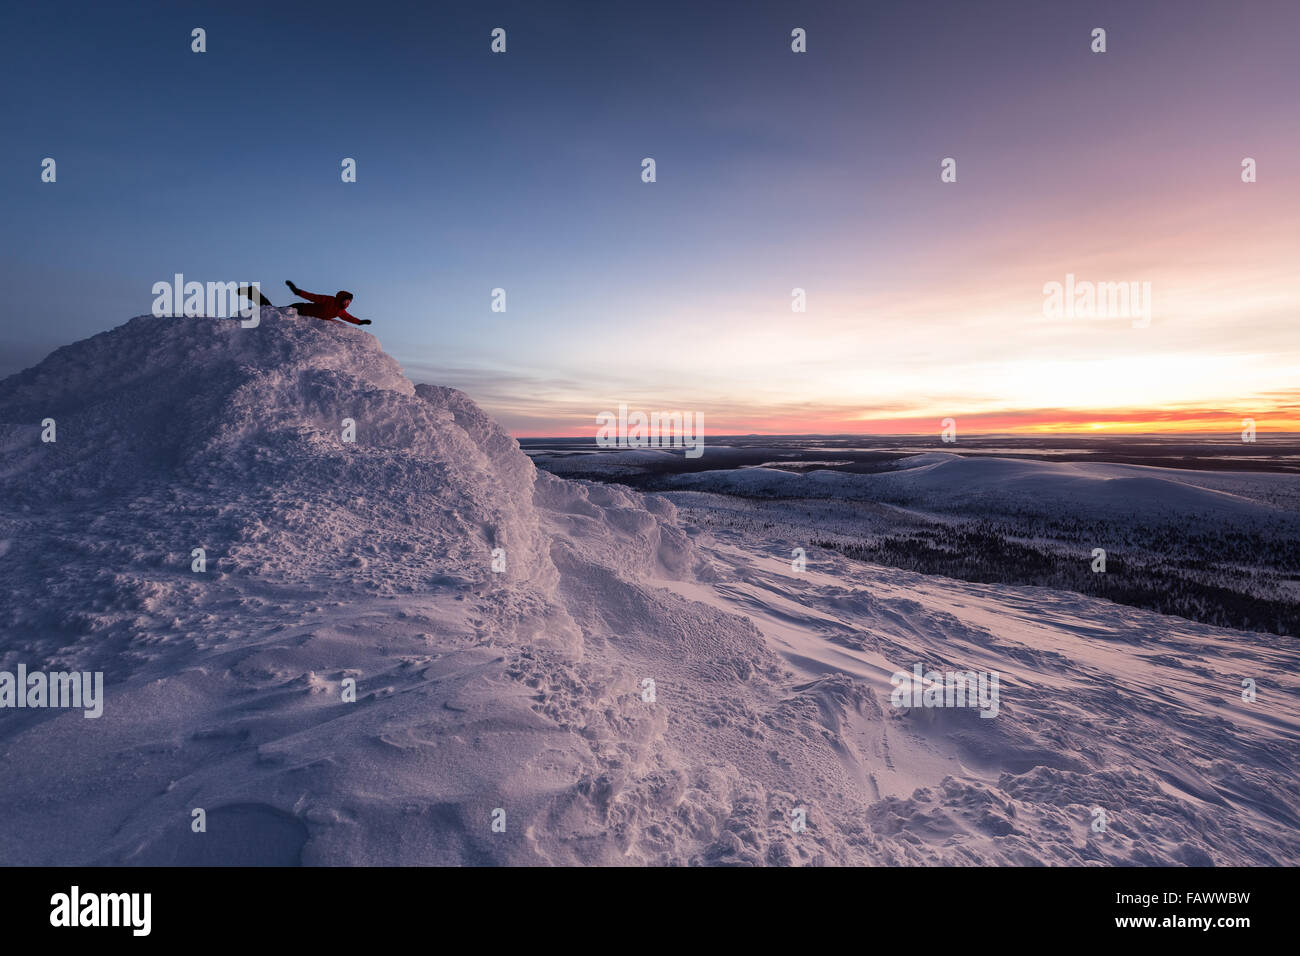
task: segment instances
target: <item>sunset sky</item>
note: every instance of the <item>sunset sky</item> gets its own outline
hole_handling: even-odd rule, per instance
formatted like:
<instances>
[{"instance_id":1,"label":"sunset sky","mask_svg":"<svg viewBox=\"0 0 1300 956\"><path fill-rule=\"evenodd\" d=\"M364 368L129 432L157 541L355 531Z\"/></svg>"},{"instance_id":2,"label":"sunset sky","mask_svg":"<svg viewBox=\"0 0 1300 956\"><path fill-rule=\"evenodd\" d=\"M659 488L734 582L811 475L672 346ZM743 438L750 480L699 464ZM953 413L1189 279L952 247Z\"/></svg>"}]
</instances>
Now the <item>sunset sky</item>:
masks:
<instances>
[{"instance_id":1,"label":"sunset sky","mask_svg":"<svg viewBox=\"0 0 1300 956\"><path fill-rule=\"evenodd\" d=\"M0 167L7 224L0 242L7 305L0 329L0 375L31 365L51 349L149 311L156 280L260 281L276 304L289 304L284 278L315 292L354 291L353 309L413 379L460 387L517 436L592 435L596 413L618 407L702 412L707 433L933 433L948 416L964 431L1235 431L1251 416L1262 430L1300 430L1300 4L1293 2L1033 3L664 3L369 5L363 23L350 4L160 4L128 17L115 5L70 17L56 2L13 13L0 99L7 134ZM1079 281L1151 283L1152 321L1045 317L1043 286L1070 274ZM190 53L192 27L208 30L208 53ZM507 29L508 53L489 53L490 31ZM58 182L40 182L41 159L58 159ZM790 52L792 28L807 29L808 53ZM342 157L357 159L358 182L340 182ZM957 183L939 181L942 158L957 159ZM1107 53L1090 52L1092 28L1107 29ZM641 158L656 159L657 183L641 182ZM1258 182L1241 182L1242 158L1257 160ZM807 290L807 313L791 312L793 288ZM506 289L507 312L490 311L493 288Z\"/></svg>"}]
</instances>

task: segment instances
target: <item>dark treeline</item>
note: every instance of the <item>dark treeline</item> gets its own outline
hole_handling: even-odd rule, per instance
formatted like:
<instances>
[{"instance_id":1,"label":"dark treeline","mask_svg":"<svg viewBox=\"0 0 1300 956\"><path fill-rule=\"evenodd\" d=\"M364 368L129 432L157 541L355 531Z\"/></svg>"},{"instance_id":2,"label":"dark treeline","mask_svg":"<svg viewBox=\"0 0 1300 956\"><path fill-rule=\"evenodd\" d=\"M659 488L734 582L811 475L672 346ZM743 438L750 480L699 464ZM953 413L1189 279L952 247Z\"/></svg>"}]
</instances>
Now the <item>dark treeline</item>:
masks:
<instances>
[{"instance_id":1,"label":"dark treeline","mask_svg":"<svg viewBox=\"0 0 1300 956\"><path fill-rule=\"evenodd\" d=\"M973 582L1040 586L1071 591L1221 627L1300 636L1300 603L1264 595L1300 565L1300 542L1245 533L1183 534L1168 528L1127 530L1118 536L1114 529L1074 528L1071 539L1096 542L1107 551L1105 573L1092 571L1091 546L1070 554L1059 551L1061 528L1054 528L1052 544L1029 543L1009 538L1008 530L984 521L973 525L913 528L858 542L825 539L812 542L858 560Z\"/></svg>"}]
</instances>

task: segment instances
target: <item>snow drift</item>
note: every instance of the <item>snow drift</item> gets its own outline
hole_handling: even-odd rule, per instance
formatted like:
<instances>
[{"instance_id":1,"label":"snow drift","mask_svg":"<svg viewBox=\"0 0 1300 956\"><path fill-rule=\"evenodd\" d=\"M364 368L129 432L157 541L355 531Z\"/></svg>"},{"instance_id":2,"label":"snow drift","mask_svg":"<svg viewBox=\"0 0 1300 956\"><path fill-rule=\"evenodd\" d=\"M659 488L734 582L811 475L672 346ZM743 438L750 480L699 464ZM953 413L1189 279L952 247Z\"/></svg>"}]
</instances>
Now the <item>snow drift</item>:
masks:
<instances>
[{"instance_id":1,"label":"snow drift","mask_svg":"<svg viewBox=\"0 0 1300 956\"><path fill-rule=\"evenodd\" d=\"M105 671L103 718L50 710L0 711L0 861L8 864L957 863L1295 863L1299 858L1297 642L1224 631L1054 591L961 584L810 553L808 571L792 570L787 543L684 526L666 499L539 474L510 438L459 391L410 383L369 333L265 310L255 330L231 320L137 318L0 383L0 669ZM1000 670L1004 687L999 717L891 708L889 674L917 664ZM1262 707L1235 700L1242 675L1260 680ZM1107 833L1091 831L1096 805L1111 814ZM56 421L57 442L40 441L43 420Z\"/></svg>"}]
</instances>

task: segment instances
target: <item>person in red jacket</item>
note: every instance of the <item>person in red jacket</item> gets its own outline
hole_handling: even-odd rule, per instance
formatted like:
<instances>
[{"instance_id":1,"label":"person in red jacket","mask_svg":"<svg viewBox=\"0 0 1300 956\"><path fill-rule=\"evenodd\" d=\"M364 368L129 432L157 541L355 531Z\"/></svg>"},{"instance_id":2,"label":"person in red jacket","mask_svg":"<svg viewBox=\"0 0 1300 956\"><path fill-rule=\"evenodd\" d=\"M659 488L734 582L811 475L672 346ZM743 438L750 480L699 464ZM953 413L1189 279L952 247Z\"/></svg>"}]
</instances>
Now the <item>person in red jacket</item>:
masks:
<instances>
[{"instance_id":1,"label":"person in red jacket","mask_svg":"<svg viewBox=\"0 0 1300 956\"><path fill-rule=\"evenodd\" d=\"M353 317L346 310L354 298L350 292L340 291L334 296L315 294L300 289L287 279L286 284L295 295L310 300L310 304L295 303L294 306L299 316L315 317L324 320L338 319L357 325L369 325L372 321Z\"/></svg>"}]
</instances>

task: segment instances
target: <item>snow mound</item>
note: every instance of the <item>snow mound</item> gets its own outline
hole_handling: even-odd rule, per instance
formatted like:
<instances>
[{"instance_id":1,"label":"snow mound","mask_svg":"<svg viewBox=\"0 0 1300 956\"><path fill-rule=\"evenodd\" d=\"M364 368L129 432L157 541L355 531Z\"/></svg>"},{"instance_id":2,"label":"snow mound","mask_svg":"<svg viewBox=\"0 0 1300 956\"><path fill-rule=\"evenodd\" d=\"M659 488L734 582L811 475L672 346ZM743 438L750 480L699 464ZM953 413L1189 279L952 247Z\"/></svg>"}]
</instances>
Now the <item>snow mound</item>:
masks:
<instances>
[{"instance_id":1,"label":"snow mound","mask_svg":"<svg viewBox=\"0 0 1300 956\"><path fill-rule=\"evenodd\" d=\"M713 827L693 825L690 838L640 847L628 827L657 829L692 805L718 799L699 790L698 769L664 742L665 711L644 700L644 679L710 681L724 694L777 673L776 659L744 619L659 590L658 582L710 578L668 502L620 488L570 483L538 472L512 439L456 389L412 384L367 332L264 310L255 329L233 320L144 317L54 353L37 366L0 383L0 542L0 670L103 670L106 701L97 721L64 709L9 712L0 727L0 749L13 772L0 776L0 862L237 864L260 863L686 862L716 836ZM189 829L195 807L208 811L210 841ZM509 812L509 838L495 838L491 815L497 807ZM724 762L712 771L732 781L744 775ZM41 441L46 419L55 420L55 442ZM613 816L627 818L620 836L610 828Z\"/></svg>"},{"instance_id":2,"label":"snow mound","mask_svg":"<svg viewBox=\"0 0 1300 956\"><path fill-rule=\"evenodd\" d=\"M58 350L42 363L0 384L0 445L7 451L4 482L16 510L36 514L83 509L100 515L107 501L141 497L182 512L178 539L165 541L146 531L148 546L177 553L189 565L191 548L204 546L217 570L316 578L325 568L349 572L350 582L410 588L429 584L435 577L463 582L486 581L494 548L506 549L506 576L545 585L554 579L532 503L535 471L511 438L457 390L413 385L372 335L336 323L310 322L264 308L259 327L248 329L235 320L139 317L112 331ZM40 421L55 420L56 442L40 442ZM311 529L311 550L304 550L303 530ZM379 574L380 564L400 574Z\"/></svg>"}]
</instances>

